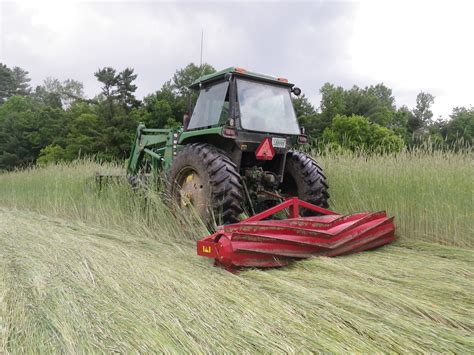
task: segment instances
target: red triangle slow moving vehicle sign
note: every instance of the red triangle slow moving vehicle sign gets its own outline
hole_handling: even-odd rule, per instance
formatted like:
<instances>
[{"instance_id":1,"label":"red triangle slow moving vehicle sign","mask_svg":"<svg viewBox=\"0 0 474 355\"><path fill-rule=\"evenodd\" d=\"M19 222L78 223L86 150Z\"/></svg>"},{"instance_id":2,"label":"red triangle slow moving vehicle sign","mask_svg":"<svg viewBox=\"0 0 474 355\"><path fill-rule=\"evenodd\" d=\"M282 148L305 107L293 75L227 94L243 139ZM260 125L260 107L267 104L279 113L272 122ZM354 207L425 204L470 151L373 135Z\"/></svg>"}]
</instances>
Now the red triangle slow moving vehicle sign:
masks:
<instances>
[{"instance_id":1,"label":"red triangle slow moving vehicle sign","mask_svg":"<svg viewBox=\"0 0 474 355\"><path fill-rule=\"evenodd\" d=\"M259 160L272 160L275 155L275 152L270 139L271 138L267 137L261 143L258 147L255 152L256 158Z\"/></svg>"}]
</instances>

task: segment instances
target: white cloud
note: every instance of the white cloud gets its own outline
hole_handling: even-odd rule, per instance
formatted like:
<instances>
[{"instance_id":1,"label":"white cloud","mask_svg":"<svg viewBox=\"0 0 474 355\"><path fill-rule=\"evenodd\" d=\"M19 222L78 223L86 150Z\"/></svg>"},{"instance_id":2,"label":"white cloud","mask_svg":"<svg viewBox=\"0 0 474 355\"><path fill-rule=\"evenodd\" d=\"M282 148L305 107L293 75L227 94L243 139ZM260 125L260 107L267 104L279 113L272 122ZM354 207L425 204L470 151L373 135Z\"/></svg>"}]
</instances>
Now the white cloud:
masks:
<instances>
[{"instance_id":1,"label":"white cloud","mask_svg":"<svg viewBox=\"0 0 474 355\"><path fill-rule=\"evenodd\" d=\"M319 102L318 90L326 81L347 87L354 85L362 86L383 82L394 90L398 105L405 104L413 108L417 92L424 90L436 95L435 115L448 115L454 106L474 104L469 88L474 80L474 48L471 44L474 33L474 22L470 21L474 8L471 2L368 1L364 2L299 1L219 3L201 2L125 1L118 2L108 1L92 2L57 1L1 2L0 7L0 61L10 66L18 65L29 71L36 85L49 75L60 79L73 78L84 82L87 94L94 95L100 91L93 74L99 67L111 66L120 70L128 66L133 67L138 75L138 96L154 92L178 69L192 61L199 62L201 28L204 29L204 60L219 69L235 65L242 66L254 71L287 77L298 84L317 107Z\"/></svg>"},{"instance_id":2,"label":"white cloud","mask_svg":"<svg viewBox=\"0 0 474 355\"><path fill-rule=\"evenodd\" d=\"M441 1L405 1L379 2L372 1L361 3L357 11L353 34L351 39L352 69L357 75L369 81L382 81L393 88L399 104L414 105L416 92L427 91L437 96L433 109L436 114L448 115L453 106L473 104L473 99L470 90L474 81L474 47L472 43L474 32L474 23L471 18L474 11L474 2Z\"/></svg>"}]
</instances>

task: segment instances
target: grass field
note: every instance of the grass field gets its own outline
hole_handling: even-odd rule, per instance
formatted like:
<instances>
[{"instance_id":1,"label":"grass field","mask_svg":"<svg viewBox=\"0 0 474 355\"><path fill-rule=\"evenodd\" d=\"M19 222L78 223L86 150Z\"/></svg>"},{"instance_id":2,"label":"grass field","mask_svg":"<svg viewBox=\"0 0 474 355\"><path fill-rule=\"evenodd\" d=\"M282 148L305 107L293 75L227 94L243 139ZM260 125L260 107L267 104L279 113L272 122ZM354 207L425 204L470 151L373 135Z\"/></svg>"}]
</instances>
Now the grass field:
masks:
<instances>
[{"instance_id":1,"label":"grass field","mask_svg":"<svg viewBox=\"0 0 474 355\"><path fill-rule=\"evenodd\" d=\"M98 194L92 178L96 170L119 171L119 167L84 162L0 175L0 353L111 351L276 352L322 351L327 352L446 352L470 353L474 351L473 292L474 287L472 203L474 171L471 154L415 152L386 157L326 156L320 159L330 180L333 208L341 212L385 209L396 216L398 241L378 250L340 258L315 258L297 263L287 268L268 271L250 270L235 275L213 267L209 261L195 256L194 240L206 234L204 227L183 215L184 222L173 216L156 196L148 195L146 206L143 197L131 192L125 184L109 184Z\"/></svg>"}]
</instances>

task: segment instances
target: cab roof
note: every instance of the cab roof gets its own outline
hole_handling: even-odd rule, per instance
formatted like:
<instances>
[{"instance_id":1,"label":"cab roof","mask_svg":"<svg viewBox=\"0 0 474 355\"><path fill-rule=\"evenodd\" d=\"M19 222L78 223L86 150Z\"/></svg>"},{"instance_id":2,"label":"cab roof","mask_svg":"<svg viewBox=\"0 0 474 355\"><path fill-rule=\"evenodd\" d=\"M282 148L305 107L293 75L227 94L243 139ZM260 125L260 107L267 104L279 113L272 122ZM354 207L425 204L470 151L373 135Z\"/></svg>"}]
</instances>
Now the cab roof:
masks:
<instances>
[{"instance_id":1,"label":"cab roof","mask_svg":"<svg viewBox=\"0 0 474 355\"><path fill-rule=\"evenodd\" d=\"M266 82L293 88L294 84L288 82L288 80L284 78L279 78L257 73L251 72L239 67L230 67L220 71L205 75L201 77L192 83L189 87L191 89L199 89L201 85L205 85L214 81L217 81L223 78L226 74L230 74L241 77L246 78L253 79L257 81Z\"/></svg>"}]
</instances>

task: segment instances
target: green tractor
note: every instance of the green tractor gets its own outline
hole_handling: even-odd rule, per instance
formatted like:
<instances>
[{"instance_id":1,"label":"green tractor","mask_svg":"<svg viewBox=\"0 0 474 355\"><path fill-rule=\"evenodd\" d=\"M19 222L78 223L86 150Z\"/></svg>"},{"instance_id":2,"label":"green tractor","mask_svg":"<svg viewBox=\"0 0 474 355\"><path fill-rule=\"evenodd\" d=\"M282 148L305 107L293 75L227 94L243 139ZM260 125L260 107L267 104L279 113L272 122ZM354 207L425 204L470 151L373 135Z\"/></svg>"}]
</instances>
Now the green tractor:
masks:
<instances>
[{"instance_id":1,"label":"green tractor","mask_svg":"<svg viewBox=\"0 0 474 355\"><path fill-rule=\"evenodd\" d=\"M135 140L128 163L127 174L132 185L136 185L164 171L166 177L167 195L181 208L193 207L207 224L227 224L238 222L242 217L243 212L255 214L281 202L286 198L292 196L324 208L328 207L328 186L321 168L313 158L298 150L298 146L307 143L307 138L298 123L292 103L291 94L298 95L302 92L287 80L249 72L241 68L233 67L200 78L189 87L200 92L191 116L185 115L183 128L175 129L151 129L142 124L138 126Z\"/></svg>"}]
</instances>

